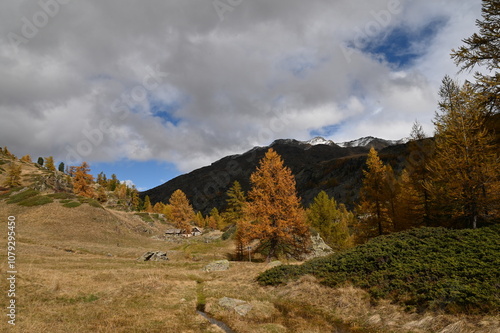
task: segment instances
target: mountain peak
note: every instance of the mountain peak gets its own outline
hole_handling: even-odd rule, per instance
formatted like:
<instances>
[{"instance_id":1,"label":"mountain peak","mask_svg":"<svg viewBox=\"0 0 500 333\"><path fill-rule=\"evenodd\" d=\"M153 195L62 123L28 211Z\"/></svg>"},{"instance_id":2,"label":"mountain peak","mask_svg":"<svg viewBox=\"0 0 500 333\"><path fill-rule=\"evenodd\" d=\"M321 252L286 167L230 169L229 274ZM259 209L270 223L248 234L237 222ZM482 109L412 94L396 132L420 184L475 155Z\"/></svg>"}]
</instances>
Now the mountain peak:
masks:
<instances>
[{"instance_id":1,"label":"mountain peak","mask_svg":"<svg viewBox=\"0 0 500 333\"><path fill-rule=\"evenodd\" d=\"M304 142L305 143L311 145L321 145L319 144L328 145L334 145L335 143L331 140L324 139L323 137L317 136L318 137L314 137L314 138Z\"/></svg>"}]
</instances>

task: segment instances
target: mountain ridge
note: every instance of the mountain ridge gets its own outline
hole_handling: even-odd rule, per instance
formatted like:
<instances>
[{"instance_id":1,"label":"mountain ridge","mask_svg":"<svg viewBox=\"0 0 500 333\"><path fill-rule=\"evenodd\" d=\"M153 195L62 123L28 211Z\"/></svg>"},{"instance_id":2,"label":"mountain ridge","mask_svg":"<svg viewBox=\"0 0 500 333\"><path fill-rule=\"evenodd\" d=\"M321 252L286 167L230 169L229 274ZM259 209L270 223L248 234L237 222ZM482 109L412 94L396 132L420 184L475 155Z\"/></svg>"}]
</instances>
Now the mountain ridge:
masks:
<instances>
[{"instance_id":1,"label":"mountain ridge","mask_svg":"<svg viewBox=\"0 0 500 333\"><path fill-rule=\"evenodd\" d=\"M195 210L200 211L206 214L214 207L220 210L224 210L226 203L226 192L232 185L234 181L238 181L247 192L250 188L249 178L268 149L272 148L282 156L285 165L289 167L296 178L298 195L302 198L302 203L307 206L322 189L338 201L352 207L357 200L362 182L362 173L370 147L373 147L380 152L382 158L390 161L395 169L400 169L403 163L406 152L406 142L402 140L393 141L372 137L365 137L345 143L338 144L320 137L316 137L306 141L301 141L293 139L277 139L268 146L261 147L257 146L243 153L224 157L208 165L179 176L147 191L141 192L141 197L149 196L152 203L161 202L167 203L171 195L175 190L180 189L186 194Z\"/></svg>"}]
</instances>

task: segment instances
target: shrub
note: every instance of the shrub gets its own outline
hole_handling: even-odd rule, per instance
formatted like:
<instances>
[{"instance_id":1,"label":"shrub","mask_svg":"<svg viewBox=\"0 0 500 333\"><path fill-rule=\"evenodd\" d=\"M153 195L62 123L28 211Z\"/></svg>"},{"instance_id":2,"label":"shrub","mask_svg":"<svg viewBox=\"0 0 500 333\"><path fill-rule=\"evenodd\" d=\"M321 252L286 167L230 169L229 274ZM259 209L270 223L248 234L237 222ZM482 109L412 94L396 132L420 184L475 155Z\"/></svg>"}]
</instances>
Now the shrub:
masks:
<instances>
[{"instance_id":1,"label":"shrub","mask_svg":"<svg viewBox=\"0 0 500 333\"><path fill-rule=\"evenodd\" d=\"M500 224L492 227L473 230L447 230L443 228L424 228L378 237L369 242L342 253L337 253L330 256L311 260L300 266L282 266L271 269L261 274L257 279L262 285L275 285L282 284L306 274L311 274L318 278L324 286L335 287L348 283L368 291L374 299L387 298L405 305L410 309L426 310L442 310L449 313L494 313L500 311L500 298L497 290L500 279Z\"/></svg>"},{"instance_id":2,"label":"shrub","mask_svg":"<svg viewBox=\"0 0 500 333\"><path fill-rule=\"evenodd\" d=\"M11 194L7 202L9 204L18 203L31 197L37 196L39 193L38 191L31 189L27 189L23 191L12 195ZM13 191L9 192L12 193Z\"/></svg>"},{"instance_id":3,"label":"shrub","mask_svg":"<svg viewBox=\"0 0 500 333\"><path fill-rule=\"evenodd\" d=\"M80 206L81 204L80 202L72 201L66 203L65 204L64 202L63 207L70 208L74 208Z\"/></svg>"},{"instance_id":4,"label":"shrub","mask_svg":"<svg viewBox=\"0 0 500 333\"><path fill-rule=\"evenodd\" d=\"M53 199L47 196L41 195L36 195L38 196L31 197L19 202L18 205L28 207L37 206L46 204L54 202L53 201Z\"/></svg>"}]
</instances>

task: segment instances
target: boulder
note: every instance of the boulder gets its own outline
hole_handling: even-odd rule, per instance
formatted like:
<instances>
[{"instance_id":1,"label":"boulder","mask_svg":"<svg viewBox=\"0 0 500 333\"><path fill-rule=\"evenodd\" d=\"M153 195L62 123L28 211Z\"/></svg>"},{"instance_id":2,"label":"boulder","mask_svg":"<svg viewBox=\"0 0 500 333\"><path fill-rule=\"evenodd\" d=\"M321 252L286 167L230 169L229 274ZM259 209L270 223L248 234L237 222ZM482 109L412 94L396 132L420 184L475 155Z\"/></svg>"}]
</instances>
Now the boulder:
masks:
<instances>
[{"instance_id":1,"label":"boulder","mask_svg":"<svg viewBox=\"0 0 500 333\"><path fill-rule=\"evenodd\" d=\"M158 251L149 251L145 253L142 256L137 259L139 261L162 261L169 260L166 252Z\"/></svg>"},{"instance_id":2,"label":"boulder","mask_svg":"<svg viewBox=\"0 0 500 333\"><path fill-rule=\"evenodd\" d=\"M319 234L315 234L317 235L311 235L311 244L309 249L309 253L303 255L298 259L305 260L309 260L313 258L325 256L333 253L334 252L332 248L326 244Z\"/></svg>"},{"instance_id":3,"label":"boulder","mask_svg":"<svg viewBox=\"0 0 500 333\"><path fill-rule=\"evenodd\" d=\"M253 307L251 304L245 301L237 299L226 297L224 297L219 300L219 305L229 310L233 310L238 314L241 316L246 316L248 313Z\"/></svg>"},{"instance_id":4,"label":"boulder","mask_svg":"<svg viewBox=\"0 0 500 333\"><path fill-rule=\"evenodd\" d=\"M229 265L230 265L228 260L217 260L219 261L215 261L208 264L202 269L207 272L218 271L225 271L229 269Z\"/></svg>"}]
</instances>

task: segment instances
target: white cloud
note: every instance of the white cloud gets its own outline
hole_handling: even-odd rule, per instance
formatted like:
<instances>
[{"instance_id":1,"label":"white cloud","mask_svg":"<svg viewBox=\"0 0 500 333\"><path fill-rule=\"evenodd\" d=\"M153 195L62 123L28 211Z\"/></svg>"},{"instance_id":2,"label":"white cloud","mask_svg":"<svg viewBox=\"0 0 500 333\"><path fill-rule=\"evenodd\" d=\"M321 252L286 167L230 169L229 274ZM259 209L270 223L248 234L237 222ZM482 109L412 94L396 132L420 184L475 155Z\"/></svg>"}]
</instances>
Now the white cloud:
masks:
<instances>
[{"instance_id":1,"label":"white cloud","mask_svg":"<svg viewBox=\"0 0 500 333\"><path fill-rule=\"evenodd\" d=\"M227 154L239 153L256 145L264 145L277 138L307 139L310 134L326 126L340 125L330 138L339 141L370 135L392 139L407 136L415 118L429 128L436 103L436 92L443 74L455 74L456 68L449 57L450 49L461 45L461 40L475 31L474 20L479 17L480 2L474 0L412 1L407 0L337 1L244 1L220 19L211 1L149 1L145 3L111 0L107 1L74 1L62 6L35 35L17 48L12 48L8 36L14 33L21 36L27 21L42 10L38 3L28 1L2 2L0 9L0 115L0 143L21 154L53 155L60 160L68 159L69 148L88 161L110 161L126 158L144 161L152 159L173 162L182 172L205 165ZM402 24L411 29L416 29L437 18L446 22L433 39L424 44L426 48L410 68L398 69L380 59L344 48L348 43L368 36L371 27L381 34ZM153 113L150 104L152 100L166 104L179 104L176 109ZM151 79L151 69L160 74L156 81ZM396 4L398 12L389 13Z\"/></svg>"}]
</instances>

